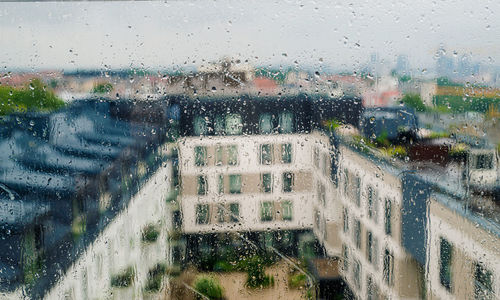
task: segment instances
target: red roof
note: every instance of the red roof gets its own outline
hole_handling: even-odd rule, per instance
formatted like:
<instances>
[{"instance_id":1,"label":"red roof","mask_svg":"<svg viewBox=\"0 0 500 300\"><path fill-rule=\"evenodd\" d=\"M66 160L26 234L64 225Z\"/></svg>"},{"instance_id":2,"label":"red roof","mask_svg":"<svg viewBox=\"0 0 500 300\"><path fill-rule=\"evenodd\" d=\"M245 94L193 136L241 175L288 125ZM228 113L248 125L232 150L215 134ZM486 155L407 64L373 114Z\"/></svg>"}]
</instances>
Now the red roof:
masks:
<instances>
[{"instance_id":1,"label":"red roof","mask_svg":"<svg viewBox=\"0 0 500 300\"><path fill-rule=\"evenodd\" d=\"M278 88L278 85L276 81L275 80L264 77L256 77L253 82L256 88L260 90L274 90Z\"/></svg>"}]
</instances>

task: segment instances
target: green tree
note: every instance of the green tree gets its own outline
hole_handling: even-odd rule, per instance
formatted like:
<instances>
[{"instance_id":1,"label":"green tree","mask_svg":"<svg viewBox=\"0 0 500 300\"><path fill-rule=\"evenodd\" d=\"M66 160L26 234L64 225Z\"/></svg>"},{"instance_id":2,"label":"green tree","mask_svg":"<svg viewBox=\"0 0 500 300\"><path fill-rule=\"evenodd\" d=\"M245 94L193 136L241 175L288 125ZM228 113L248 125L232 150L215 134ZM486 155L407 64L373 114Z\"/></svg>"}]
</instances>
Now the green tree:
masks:
<instances>
[{"instance_id":1,"label":"green tree","mask_svg":"<svg viewBox=\"0 0 500 300\"><path fill-rule=\"evenodd\" d=\"M6 115L15 112L38 111L48 111L58 109L64 106L64 102L54 94L52 90L46 87L40 79L34 79L23 88L16 88L9 86L0 86L0 115Z\"/></svg>"},{"instance_id":2,"label":"green tree","mask_svg":"<svg viewBox=\"0 0 500 300\"><path fill-rule=\"evenodd\" d=\"M416 94L406 94L402 99L402 101L406 106L411 107L416 109L417 111L422 112L426 111L427 108L421 99L420 95Z\"/></svg>"},{"instance_id":3,"label":"green tree","mask_svg":"<svg viewBox=\"0 0 500 300\"><path fill-rule=\"evenodd\" d=\"M111 92L113 90L113 86L111 83L107 83L101 83L95 84L93 88L92 93L100 93L102 94Z\"/></svg>"},{"instance_id":4,"label":"green tree","mask_svg":"<svg viewBox=\"0 0 500 300\"><path fill-rule=\"evenodd\" d=\"M194 286L195 290L212 300L223 299L223 289L217 279L212 276L202 275L197 277L195 281Z\"/></svg>"}]
</instances>

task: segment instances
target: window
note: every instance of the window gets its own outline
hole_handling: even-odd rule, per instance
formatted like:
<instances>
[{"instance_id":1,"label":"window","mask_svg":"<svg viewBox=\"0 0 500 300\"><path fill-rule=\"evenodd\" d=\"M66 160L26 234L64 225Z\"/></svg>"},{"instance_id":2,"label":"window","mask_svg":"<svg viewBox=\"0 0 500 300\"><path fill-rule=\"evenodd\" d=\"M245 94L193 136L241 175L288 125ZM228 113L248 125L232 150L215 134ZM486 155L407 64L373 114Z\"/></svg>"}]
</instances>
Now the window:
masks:
<instances>
[{"instance_id":1,"label":"window","mask_svg":"<svg viewBox=\"0 0 500 300\"><path fill-rule=\"evenodd\" d=\"M343 244L342 248L343 262L343 268L345 273L349 272L348 271L349 263L349 250L347 246L348 245Z\"/></svg>"},{"instance_id":2,"label":"window","mask_svg":"<svg viewBox=\"0 0 500 300\"><path fill-rule=\"evenodd\" d=\"M273 247L274 241L274 239L273 232L265 232L264 235L264 247L268 249L269 248Z\"/></svg>"},{"instance_id":3,"label":"window","mask_svg":"<svg viewBox=\"0 0 500 300\"><path fill-rule=\"evenodd\" d=\"M344 208L343 213L343 231L346 233L348 233L349 229L348 209L346 208Z\"/></svg>"},{"instance_id":4,"label":"window","mask_svg":"<svg viewBox=\"0 0 500 300\"><path fill-rule=\"evenodd\" d=\"M387 198L386 197L385 204L385 222L384 226L385 230L385 233L390 236L392 233L392 224L391 220L392 214L392 207L391 200Z\"/></svg>"},{"instance_id":5,"label":"window","mask_svg":"<svg viewBox=\"0 0 500 300\"><path fill-rule=\"evenodd\" d=\"M206 135L208 131L208 125L207 127L208 120L204 117L200 116L196 116L194 119L193 124L193 131L194 135L200 136L201 135Z\"/></svg>"},{"instance_id":6,"label":"window","mask_svg":"<svg viewBox=\"0 0 500 300\"><path fill-rule=\"evenodd\" d=\"M281 203L282 209L282 219L285 221L291 221L293 217L293 203L290 201L284 201Z\"/></svg>"},{"instance_id":7,"label":"window","mask_svg":"<svg viewBox=\"0 0 500 300\"><path fill-rule=\"evenodd\" d=\"M290 172L287 172L283 173L283 192L292 192L293 188L294 180L294 174Z\"/></svg>"},{"instance_id":8,"label":"window","mask_svg":"<svg viewBox=\"0 0 500 300\"><path fill-rule=\"evenodd\" d=\"M207 148L204 146L196 146L195 149L195 165L198 166L205 166L207 163Z\"/></svg>"},{"instance_id":9,"label":"window","mask_svg":"<svg viewBox=\"0 0 500 300\"><path fill-rule=\"evenodd\" d=\"M260 116L259 123L259 132L263 134L267 134L272 133L273 127L272 122L272 118L271 114L263 114Z\"/></svg>"},{"instance_id":10,"label":"window","mask_svg":"<svg viewBox=\"0 0 500 300\"><path fill-rule=\"evenodd\" d=\"M316 168L319 169L320 162L318 161L320 160L319 155L319 151L318 147L315 146L313 152L313 162Z\"/></svg>"},{"instance_id":11,"label":"window","mask_svg":"<svg viewBox=\"0 0 500 300\"><path fill-rule=\"evenodd\" d=\"M264 173L266 174L262 174L261 178L262 186L262 192L267 193L271 193L273 184L272 175L271 173Z\"/></svg>"},{"instance_id":12,"label":"window","mask_svg":"<svg viewBox=\"0 0 500 300\"><path fill-rule=\"evenodd\" d=\"M493 154L481 154L476 156L476 169L492 169L493 167Z\"/></svg>"},{"instance_id":13,"label":"window","mask_svg":"<svg viewBox=\"0 0 500 300\"><path fill-rule=\"evenodd\" d=\"M388 286L392 286L394 282L393 279L394 273L393 275L394 269L394 257L392 253L387 249L385 249L383 264L383 272L384 280Z\"/></svg>"},{"instance_id":14,"label":"window","mask_svg":"<svg viewBox=\"0 0 500 300\"><path fill-rule=\"evenodd\" d=\"M200 204L196 205L196 223L199 224L208 224L209 222L209 205L207 204Z\"/></svg>"},{"instance_id":15,"label":"window","mask_svg":"<svg viewBox=\"0 0 500 300\"><path fill-rule=\"evenodd\" d=\"M222 135L224 134L225 124L224 117L221 115L217 115L215 118L214 127L216 136L217 135Z\"/></svg>"},{"instance_id":16,"label":"window","mask_svg":"<svg viewBox=\"0 0 500 300\"><path fill-rule=\"evenodd\" d=\"M452 271L451 267L452 261L452 254L453 248L451 244L446 239L442 238L440 240L440 249L439 272L439 276L441 285L451 292L452 284Z\"/></svg>"},{"instance_id":17,"label":"window","mask_svg":"<svg viewBox=\"0 0 500 300\"><path fill-rule=\"evenodd\" d=\"M225 216L226 214L224 206L221 204L219 204L217 208L217 219L218 223L224 223L225 221Z\"/></svg>"},{"instance_id":18,"label":"window","mask_svg":"<svg viewBox=\"0 0 500 300\"><path fill-rule=\"evenodd\" d=\"M319 203L321 203L324 207L326 204L326 193L325 186L321 183L318 182L317 189L318 199Z\"/></svg>"},{"instance_id":19,"label":"window","mask_svg":"<svg viewBox=\"0 0 500 300\"><path fill-rule=\"evenodd\" d=\"M474 264L475 269L474 278L474 283L475 299L494 299L493 280L493 274L490 270L486 269L483 265L479 263Z\"/></svg>"},{"instance_id":20,"label":"window","mask_svg":"<svg viewBox=\"0 0 500 300\"><path fill-rule=\"evenodd\" d=\"M344 169L344 195L346 195L346 197L349 189L349 173L347 169Z\"/></svg>"},{"instance_id":21,"label":"window","mask_svg":"<svg viewBox=\"0 0 500 300\"><path fill-rule=\"evenodd\" d=\"M223 164L223 146L222 146L219 144L217 144L215 150L215 165L219 166Z\"/></svg>"},{"instance_id":22,"label":"window","mask_svg":"<svg viewBox=\"0 0 500 300\"><path fill-rule=\"evenodd\" d=\"M279 115L279 132L282 133L292 133L294 128L293 127L293 114L290 112L284 112L280 114Z\"/></svg>"},{"instance_id":23,"label":"window","mask_svg":"<svg viewBox=\"0 0 500 300\"><path fill-rule=\"evenodd\" d=\"M325 153L323 153L322 158L322 172L324 176L328 176L328 172L330 167L330 163L329 156Z\"/></svg>"},{"instance_id":24,"label":"window","mask_svg":"<svg viewBox=\"0 0 500 300\"><path fill-rule=\"evenodd\" d=\"M281 145L282 159L281 157L282 163L291 163L292 161L292 145L290 144L283 144Z\"/></svg>"},{"instance_id":25,"label":"window","mask_svg":"<svg viewBox=\"0 0 500 300\"><path fill-rule=\"evenodd\" d=\"M359 208L360 205L361 197L361 178L358 176L356 176L355 179L355 200L356 204Z\"/></svg>"},{"instance_id":26,"label":"window","mask_svg":"<svg viewBox=\"0 0 500 300\"><path fill-rule=\"evenodd\" d=\"M379 299L379 295L378 288L376 284L373 280L371 276L368 276L367 279L367 300L375 300Z\"/></svg>"},{"instance_id":27,"label":"window","mask_svg":"<svg viewBox=\"0 0 500 300\"><path fill-rule=\"evenodd\" d=\"M361 265L359 261L358 260L354 260L353 267L353 280L355 285L357 289L360 289L361 287L361 280L360 282L361 274Z\"/></svg>"},{"instance_id":28,"label":"window","mask_svg":"<svg viewBox=\"0 0 500 300\"><path fill-rule=\"evenodd\" d=\"M229 206L229 210L231 214L230 217L230 222L238 222L239 220L239 215L240 217L239 210L239 203L230 203Z\"/></svg>"},{"instance_id":29,"label":"window","mask_svg":"<svg viewBox=\"0 0 500 300\"><path fill-rule=\"evenodd\" d=\"M272 202L263 202L261 205L261 221L271 221L273 220L274 212L274 207Z\"/></svg>"},{"instance_id":30,"label":"window","mask_svg":"<svg viewBox=\"0 0 500 300\"><path fill-rule=\"evenodd\" d=\"M378 241L376 237L374 236L372 232L367 232L367 260L371 263L372 263L374 267L377 267L378 251L377 252L378 246Z\"/></svg>"},{"instance_id":31,"label":"window","mask_svg":"<svg viewBox=\"0 0 500 300\"><path fill-rule=\"evenodd\" d=\"M270 144L262 144L260 148L260 163L265 165L269 165L272 164L273 158L273 146Z\"/></svg>"},{"instance_id":32,"label":"window","mask_svg":"<svg viewBox=\"0 0 500 300\"><path fill-rule=\"evenodd\" d=\"M241 179L241 175L229 175L230 187L229 187L231 195L232 194L237 194L241 193L241 184L242 186Z\"/></svg>"},{"instance_id":33,"label":"window","mask_svg":"<svg viewBox=\"0 0 500 300\"><path fill-rule=\"evenodd\" d=\"M320 229L321 216L320 212L316 209L314 210L315 222L315 227L318 229Z\"/></svg>"},{"instance_id":34,"label":"window","mask_svg":"<svg viewBox=\"0 0 500 300\"><path fill-rule=\"evenodd\" d=\"M228 154L228 165L237 165L238 163L238 147L235 145L229 145L231 146L227 146Z\"/></svg>"},{"instance_id":35,"label":"window","mask_svg":"<svg viewBox=\"0 0 500 300\"><path fill-rule=\"evenodd\" d=\"M368 231L367 234L367 243L366 247L367 256L367 260L371 263L373 258L372 256L373 238L372 232Z\"/></svg>"},{"instance_id":36,"label":"window","mask_svg":"<svg viewBox=\"0 0 500 300\"><path fill-rule=\"evenodd\" d=\"M224 194L224 176L223 174L219 174L218 177L218 194L220 195Z\"/></svg>"},{"instance_id":37,"label":"window","mask_svg":"<svg viewBox=\"0 0 500 300\"><path fill-rule=\"evenodd\" d=\"M198 195L206 195L207 193L208 187L207 180L206 176L198 176L198 183L197 181L198 187L197 189Z\"/></svg>"},{"instance_id":38,"label":"window","mask_svg":"<svg viewBox=\"0 0 500 300\"><path fill-rule=\"evenodd\" d=\"M372 186L369 186L367 189L367 200L368 216L369 218L374 220L376 223L377 219L377 210L376 195L375 191Z\"/></svg>"},{"instance_id":39,"label":"window","mask_svg":"<svg viewBox=\"0 0 500 300\"><path fill-rule=\"evenodd\" d=\"M354 225L354 240L355 244L358 249L361 247L361 224L359 220L355 220Z\"/></svg>"},{"instance_id":40,"label":"window","mask_svg":"<svg viewBox=\"0 0 500 300\"><path fill-rule=\"evenodd\" d=\"M237 135L242 134L242 130L243 126L242 125L242 119L240 115L238 114L228 114L227 116L226 114L225 127L225 131L227 135Z\"/></svg>"}]
</instances>

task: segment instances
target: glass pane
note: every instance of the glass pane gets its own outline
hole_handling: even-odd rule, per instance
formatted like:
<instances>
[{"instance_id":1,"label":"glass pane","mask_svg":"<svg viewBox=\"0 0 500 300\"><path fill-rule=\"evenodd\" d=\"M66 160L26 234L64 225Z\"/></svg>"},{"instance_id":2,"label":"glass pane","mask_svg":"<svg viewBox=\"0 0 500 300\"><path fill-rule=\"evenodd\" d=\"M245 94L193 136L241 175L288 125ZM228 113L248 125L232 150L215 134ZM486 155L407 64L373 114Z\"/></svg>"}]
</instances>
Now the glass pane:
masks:
<instances>
[{"instance_id":1,"label":"glass pane","mask_svg":"<svg viewBox=\"0 0 500 300\"><path fill-rule=\"evenodd\" d=\"M287 173L283 173L282 180L283 178L283 192L292 192L294 183L294 174L289 172L285 172Z\"/></svg>"},{"instance_id":2,"label":"glass pane","mask_svg":"<svg viewBox=\"0 0 500 300\"><path fill-rule=\"evenodd\" d=\"M452 246L446 239L440 238L440 251L439 276L441 285L445 287L446 289L450 290L452 286L451 287L452 281L452 265L451 267L452 259Z\"/></svg>"},{"instance_id":3,"label":"glass pane","mask_svg":"<svg viewBox=\"0 0 500 300\"><path fill-rule=\"evenodd\" d=\"M205 166L207 162L207 151L206 147L200 146L196 146L195 149L195 165L198 166Z\"/></svg>"},{"instance_id":4,"label":"glass pane","mask_svg":"<svg viewBox=\"0 0 500 300\"><path fill-rule=\"evenodd\" d=\"M237 194L241 193L241 188L242 184L241 179L241 175L229 175L230 187L230 193L233 194Z\"/></svg>"},{"instance_id":5,"label":"glass pane","mask_svg":"<svg viewBox=\"0 0 500 300\"><path fill-rule=\"evenodd\" d=\"M208 189L207 185L208 185L206 176L198 176L197 179L198 180L197 184L198 188L197 187L198 195L206 195Z\"/></svg>"},{"instance_id":6,"label":"glass pane","mask_svg":"<svg viewBox=\"0 0 500 300\"><path fill-rule=\"evenodd\" d=\"M227 146L228 154L228 165L237 165L238 163L238 147L235 145L229 145L231 146Z\"/></svg>"},{"instance_id":7,"label":"glass pane","mask_svg":"<svg viewBox=\"0 0 500 300\"><path fill-rule=\"evenodd\" d=\"M242 133L243 128L242 119L240 115L238 114L230 114L226 115L226 123L225 130L226 134L231 135L237 135Z\"/></svg>"},{"instance_id":8,"label":"glass pane","mask_svg":"<svg viewBox=\"0 0 500 300\"><path fill-rule=\"evenodd\" d=\"M259 126L259 132L263 134L268 134L272 132L273 128L272 122L272 118L271 114L262 114L260 115Z\"/></svg>"},{"instance_id":9,"label":"glass pane","mask_svg":"<svg viewBox=\"0 0 500 300\"><path fill-rule=\"evenodd\" d=\"M207 118L200 116L196 116L193 122L193 131L194 135L206 135L208 132Z\"/></svg>"},{"instance_id":10,"label":"glass pane","mask_svg":"<svg viewBox=\"0 0 500 300\"><path fill-rule=\"evenodd\" d=\"M262 191L265 193L271 193L272 191L273 182L272 178L272 174L268 173L264 174L262 174Z\"/></svg>"},{"instance_id":11,"label":"glass pane","mask_svg":"<svg viewBox=\"0 0 500 300\"><path fill-rule=\"evenodd\" d=\"M261 221L272 221L274 216L274 204L271 202L263 202L261 205Z\"/></svg>"},{"instance_id":12,"label":"glass pane","mask_svg":"<svg viewBox=\"0 0 500 300\"><path fill-rule=\"evenodd\" d=\"M279 114L279 129L280 133L289 133L293 132L294 128L294 126L293 113L289 112L284 112Z\"/></svg>"},{"instance_id":13,"label":"glass pane","mask_svg":"<svg viewBox=\"0 0 500 300\"><path fill-rule=\"evenodd\" d=\"M281 147L282 159L282 163L291 163L292 161L292 145L290 144L282 144Z\"/></svg>"},{"instance_id":14,"label":"glass pane","mask_svg":"<svg viewBox=\"0 0 500 300\"><path fill-rule=\"evenodd\" d=\"M240 213L239 212L239 203L231 203L229 206L231 215L230 218L231 222L238 222L239 220Z\"/></svg>"},{"instance_id":15,"label":"glass pane","mask_svg":"<svg viewBox=\"0 0 500 300\"><path fill-rule=\"evenodd\" d=\"M218 167L219 166L223 164L223 155L224 147L219 144L218 143L215 147L215 163Z\"/></svg>"},{"instance_id":16,"label":"glass pane","mask_svg":"<svg viewBox=\"0 0 500 300\"><path fill-rule=\"evenodd\" d=\"M272 164L273 160L273 145L269 144L264 144L260 146L260 163L263 164L267 165Z\"/></svg>"},{"instance_id":17,"label":"glass pane","mask_svg":"<svg viewBox=\"0 0 500 300\"><path fill-rule=\"evenodd\" d=\"M223 135L225 132L225 121L224 116L221 115L217 115L215 118L214 127L216 136L217 135Z\"/></svg>"},{"instance_id":18,"label":"glass pane","mask_svg":"<svg viewBox=\"0 0 500 300\"><path fill-rule=\"evenodd\" d=\"M224 175L220 174L218 176L218 194L220 195L224 194Z\"/></svg>"},{"instance_id":19,"label":"glass pane","mask_svg":"<svg viewBox=\"0 0 500 300\"><path fill-rule=\"evenodd\" d=\"M209 205L207 204L198 204L196 208L196 220L197 224L208 224L209 220Z\"/></svg>"},{"instance_id":20,"label":"glass pane","mask_svg":"<svg viewBox=\"0 0 500 300\"><path fill-rule=\"evenodd\" d=\"M282 207L282 217L284 221L291 221L293 218L293 205L291 201L285 201L281 203Z\"/></svg>"}]
</instances>

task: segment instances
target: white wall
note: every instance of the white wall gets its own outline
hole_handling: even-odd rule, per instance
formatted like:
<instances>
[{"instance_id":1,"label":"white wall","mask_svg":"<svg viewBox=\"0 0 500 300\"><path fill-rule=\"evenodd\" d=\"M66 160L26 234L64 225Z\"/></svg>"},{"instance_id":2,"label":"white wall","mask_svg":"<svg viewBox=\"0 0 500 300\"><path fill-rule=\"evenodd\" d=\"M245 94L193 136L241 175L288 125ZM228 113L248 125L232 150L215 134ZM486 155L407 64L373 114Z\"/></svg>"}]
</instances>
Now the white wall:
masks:
<instances>
[{"instance_id":1,"label":"white wall","mask_svg":"<svg viewBox=\"0 0 500 300\"><path fill-rule=\"evenodd\" d=\"M143 287L147 279L148 271L158 263L170 263L171 257L169 250L167 238L167 230L171 225L170 214L168 214L165 199L171 187L172 171L172 166L169 162L157 170L136 195L131 199L127 209L123 210L105 229L97 239L93 242L45 297L47 299L80 299L102 299L106 298L121 299L130 298L143 299ZM135 270L135 283L132 288L110 288L110 278L129 266L133 266ZM148 224L157 224L161 234L155 242L149 244L141 241L142 231Z\"/></svg>"}]
</instances>

